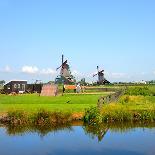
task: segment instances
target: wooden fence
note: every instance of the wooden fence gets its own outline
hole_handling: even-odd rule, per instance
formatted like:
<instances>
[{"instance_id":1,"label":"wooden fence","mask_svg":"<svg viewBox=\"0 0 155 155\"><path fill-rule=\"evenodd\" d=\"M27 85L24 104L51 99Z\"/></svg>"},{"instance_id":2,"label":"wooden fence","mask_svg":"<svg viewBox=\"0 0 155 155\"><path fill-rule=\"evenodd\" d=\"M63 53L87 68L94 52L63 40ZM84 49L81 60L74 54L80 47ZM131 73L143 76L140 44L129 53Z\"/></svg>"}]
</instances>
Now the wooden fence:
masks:
<instances>
[{"instance_id":1,"label":"wooden fence","mask_svg":"<svg viewBox=\"0 0 155 155\"><path fill-rule=\"evenodd\" d=\"M113 102L117 102L120 96L122 96L125 92L126 89L122 89L120 90L116 89L115 88L114 93L112 93L106 96L102 96L98 99L97 106L100 110L101 109L103 105L104 104Z\"/></svg>"}]
</instances>

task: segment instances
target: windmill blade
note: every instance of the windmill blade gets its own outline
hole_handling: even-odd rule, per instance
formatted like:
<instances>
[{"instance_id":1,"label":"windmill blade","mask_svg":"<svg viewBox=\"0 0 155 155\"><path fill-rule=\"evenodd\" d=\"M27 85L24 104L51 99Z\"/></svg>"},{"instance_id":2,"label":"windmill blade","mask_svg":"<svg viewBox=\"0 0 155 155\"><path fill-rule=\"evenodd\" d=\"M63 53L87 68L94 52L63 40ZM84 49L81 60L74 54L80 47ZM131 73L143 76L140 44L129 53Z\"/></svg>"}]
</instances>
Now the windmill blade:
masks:
<instances>
[{"instance_id":1,"label":"windmill blade","mask_svg":"<svg viewBox=\"0 0 155 155\"><path fill-rule=\"evenodd\" d=\"M97 66L97 70L99 73L99 66Z\"/></svg>"},{"instance_id":2,"label":"windmill blade","mask_svg":"<svg viewBox=\"0 0 155 155\"><path fill-rule=\"evenodd\" d=\"M92 76L94 77L99 74L97 73Z\"/></svg>"},{"instance_id":3,"label":"windmill blade","mask_svg":"<svg viewBox=\"0 0 155 155\"><path fill-rule=\"evenodd\" d=\"M104 71L105 70L101 70L100 72L99 70L99 73L103 73Z\"/></svg>"},{"instance_id":4,"label":"windmill blade","mask_svg":"<svg viewBox=\"0 0 155 155\"><path fill-rule=\"evenodd\" d=\"M62 64L60 67L56 68L56 71L62 67Z\"/></svg>"},{"instance_id":5,"label":"windmill blade","mask_svg":"<svg viewBox=\"0 0 155 155\"><path fill-rule=\"evenodd\" d=\"M66 64L67 64L67 59L64 63L63 61L63 64L57 68L56 67L56 71L62 67Z\"/></svg>"},{"instance_id":6,"label":"windmill blade","mask_svg":"<svg viewBox=\"0 0 155 155\"><path fill-rule=\"evenodd\" d=\"M63 62L62 66L66 64L67 64L67 60L64 62Z\"/></svg>"}]
</instances>

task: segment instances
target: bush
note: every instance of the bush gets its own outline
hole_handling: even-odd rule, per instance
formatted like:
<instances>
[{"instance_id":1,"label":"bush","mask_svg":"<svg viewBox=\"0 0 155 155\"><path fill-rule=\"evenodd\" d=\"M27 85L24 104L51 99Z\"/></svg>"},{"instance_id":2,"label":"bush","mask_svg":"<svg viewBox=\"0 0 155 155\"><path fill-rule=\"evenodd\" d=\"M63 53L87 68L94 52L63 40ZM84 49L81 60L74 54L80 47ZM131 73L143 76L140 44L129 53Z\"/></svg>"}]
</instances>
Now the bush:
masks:
<instances>
[{"instance_id":1,"label":"bush","mask_svg":"<svg viewBox=\"0 0 155 155\"><path fill-rule=\"evenodd\" d=\"M83 121L86 123L93 124L91 123L95 124L93 123L97 124L95 123L101 123L102 121L102 115L101 117L99 109L95 107L90 107L92 108L89 108L85 110L85 114L83 118Z\"/></svg>"},{"instance_id":2,"label":"bush","mask_svg":"<svg viewBox=\"0 0 155 155\"><path fill-rule=\"evenodd\" d=\"M130 111L129 109L120 108L112 109L107 109L103 111L100 113L98 109L94 108L90 108L85 111L84 120L84 122L92 125L95 124L99 124L105 122L124 122L131 121L129 122L140 121L147 121L151 122L155 121L155 111L145 110Z\"/></svg>"},{"instance_id":3,"label":"bush","mask_svg":"<svg viewBox=\"0 0 155 155\"><path fill-rule=\"evenodd\" d=\"M58 112L52 112L41 109L38 112L30 114L26 113L23 111L16 110L14 111L9 111L7 114L7 118L5 122L12 125L28 125L45 126L55 126L59 125L66 124L72 121L72 118L70 113Z\"/></svg>"},{"instance_id":4,"label":"bush","mask_svg":"<svg viewBox=\"0 0 155 155\"><path fill-rule=\"evenodd\" d=\"M11 124L16 125L27 124L28 120L28 117L26 113L22 111L18 110L14 111L9 111L8 114L8 122Z\"/></svg>"},{"instance_id":5,"label":"bush","mask_svg":"<svg viewBox=\"0 0 155 155\"><path fill-rule=\"evenodd\" d=\"M125 93L127 95L139 95L148 96L152 96L153 94L153 92L147 87L128 87L128 88Z\"/></svg>"}]
</instances>

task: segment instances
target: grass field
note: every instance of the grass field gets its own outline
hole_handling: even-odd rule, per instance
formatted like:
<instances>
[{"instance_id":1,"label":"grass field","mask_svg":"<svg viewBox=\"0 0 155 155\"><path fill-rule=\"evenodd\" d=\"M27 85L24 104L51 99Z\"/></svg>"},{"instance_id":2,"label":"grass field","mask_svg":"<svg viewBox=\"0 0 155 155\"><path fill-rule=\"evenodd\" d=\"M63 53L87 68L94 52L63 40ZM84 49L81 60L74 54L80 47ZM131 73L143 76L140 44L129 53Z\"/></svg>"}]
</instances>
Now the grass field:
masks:
<instances>
[{"instance_id":1,"label":"grass field","mask_svg":"<svg viewBox=\"0 0 155 155\"><path fill-rule=\"evenodd\" d=\"M103 110L106 111L110 111L118 109L125 109L129 111L145 110L155 110L155 96L131 96L126 95L122 96L119 100L117 104L115 103L113 103L106 105L103 106Z\"/></svg>"},{"instance_id":2,"label":"grass field","mask_svg":"<svg viewBox=\"0 0 155 155\"><path fill-rule=\"evenodd\" d=\"M87 92L89 93L81 94L64 94L64 96L50 97L46 97L40 96L37 94L18 95L14 96L6 95L0 95L0 112L1 114L6 113L10 111L22 110L29 113L36 112L42 109L53 112L56 111L75 113L84 113L84 112L86 108L95 107L97 106L97 102L100 96L105 96L113 92ZM142 115L144 114L146 118L147 117L152 116L151 118L155 119L155 86L129 86L127 91L126 94L121 97L117 103L105 104L102 108L102 113L103 113L105 117L113 117L117 119L122 119L123 117L127 117L130 119L131 115L130 111L131 112L135 114L136 112ZM147 110L147 114L143 113ZM143 94L144 95L139 95L139 94Z\"/></svg>"},{"instance_id":3,"label":"grass field","mask_svg":"<svg viewBox=\"0 0 155 155\"><path fill-rule=\"evenodd\" d=\"M101 95L107 95L107 93L98 93L96 94L66 94L63 96L51 97L47 97L39 96L36 94L20 95L14 96L4 95L0 95L0 112L6 112L10 110L23 110L29 112L35 111L39 109L43 109L51 111L61 111L68 112L66 111L73 112L84 112L85 108L87 108L91 106L96 106L98 99Z\"/></svg>"}]
</instances>

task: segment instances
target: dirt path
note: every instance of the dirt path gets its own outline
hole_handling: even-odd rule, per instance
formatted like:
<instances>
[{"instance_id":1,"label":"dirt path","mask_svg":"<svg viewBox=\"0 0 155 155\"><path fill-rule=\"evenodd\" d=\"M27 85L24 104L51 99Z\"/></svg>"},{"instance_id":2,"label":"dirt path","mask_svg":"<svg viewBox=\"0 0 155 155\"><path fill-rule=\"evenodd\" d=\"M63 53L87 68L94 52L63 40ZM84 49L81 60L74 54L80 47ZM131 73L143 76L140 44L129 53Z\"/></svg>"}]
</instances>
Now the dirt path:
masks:
<instances>
[{"instance_id":1,"label":"dirt path","mask_svg":"<svg viewBox=\"0 0 155 155\"><path fill-rule=\"evenodd\" d=\"M87 94L90 95L88 94L92 95L95 94L93 95L100 94L98 95L102 94L100 95L109 94L113 94L115 92L89 92L85 93L65 93L63 94L76 95L83 95Z\"/></svg>"}]
</instances>

